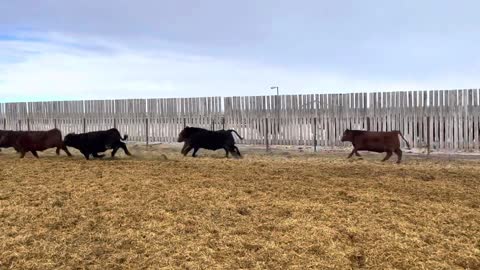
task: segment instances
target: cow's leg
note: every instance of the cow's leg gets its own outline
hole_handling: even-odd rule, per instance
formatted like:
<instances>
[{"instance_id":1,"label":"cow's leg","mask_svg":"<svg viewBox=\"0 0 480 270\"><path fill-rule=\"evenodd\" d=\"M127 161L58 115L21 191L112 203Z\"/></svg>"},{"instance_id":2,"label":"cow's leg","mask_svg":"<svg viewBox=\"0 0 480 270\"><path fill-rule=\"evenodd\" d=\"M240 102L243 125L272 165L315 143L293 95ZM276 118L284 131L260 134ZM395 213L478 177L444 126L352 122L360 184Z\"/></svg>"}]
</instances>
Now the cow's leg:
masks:
<instances>
[{"instance_id":1,"label":"cow's leg","mask_svg":"<svg viewBox=\"0 0 480 270\"><path fill-rule=\"evenodd\" d=\"M85 151L81 151L81 152L88 161L89 159L90 154L89 153Z\"/></svg>"},{"instance_id":2,"label":"cow's leg","mask_svg":"<svg viewBox=\"0 0 480 270\"><path fill-rule=\"evenodd\" d=\"M228 158L229 156L229 152L228 148L225 147L224 149L226 153L226 156L224 157Z\"/></svg>"},{"instance_id":3,"label":"cow's leg","mask_svg":"<svg viewBox=\"0 0 480 270\"><path fill-rule=\"evenodd\" d=\"M181 150L181 154L184 154L184 151L187 149L188 145L189 144L185 143L184 144Z\"/></svg>"},{"instance_id":4,"label":"cow's leg","mask_svg":"<svg viewBox=\"0 0 480 270\"><path fill-rule=\"evenodd\" d=\"M357 152L359 151L355 150L355 154L357 157L361 157L361 155Z\"/></svg>"},{"instance_id":5,"label":"cow's leg","mask_svg":"<svg viewBox=\"0 0 480 270\"><path fill-rule=\"evenodd\" d=\"M60 155L60 151L61 147L57 147L56 150L56 155Z\"/></svg>"},{"instance_id":6,"label":"cow's leg","mask_svg":"<svg viewBox=\"0 0 480 270\"><path fill-rule=\"evenodd\" d=\"M192 148L189 144L185 149L182 154L185 156L189 153L187 152L190 152Z\"/></svg>"},{"instance_id":7,"label":"cow's leg","mask_svg":"<svg viewBox=\"0 0 480 270\"><path fill-rule=\"evenodd\" d=\"M125 143L121 142L119 142L113 146L113 150L111 154L112 157L114 157L117 152L119 148L122 148L126 155L131 156L131 154L128 150Z\"/></svg>"},{"instance_id":8,"label":"cow's leg","mask_svg":"<svg viewBox=\"0 0 480 270\"><path fill-rule=\"evenodd\" d=\"M121 142L119 144L121 148L122 148L126 155L131 156L131 154L128 150L125 143Z\"/></svg>"},{"instance_id":9,"label":"cow's leg","mask_svg":"<svg viewBox=\"0 0 480 270\"><path fill-rule=\"evenodd\" d=\"M355 147L347 157L347 159L351 158L354 154L356 151Z\"/></svg>"},{"instance_id":10,"label":"cow's leg","mask_svg":"<svg viewBox=\"0 0 480 270\"><path fill-rule=\"evenodd\" d=\"M34 150L31 151L31 152L33 155L34 156L37 158L39 158L39 157L36 151Z\"/></svg>"},{"instance_id":11,"label":"cow's leg","mask_svg":"<svg viewBox=\"0 0 480 270\"><path fill-rule=\"evenodd\" d=\"M20 158L24 158L26 153L24 150L20 150Z\"/></svg>"},{"instance_id":12,"label":"cow's leg","mask_svg":"<svg viewBox=\"0 0 480 270\"><path fill-rule=\"evenodd\" d=\"M66 145L63 144L61 147L61 148L67 155L67 156L71 157L72 155L69 151ZM57 154L58 156L59 152L59 148L57 148L58 153Z\"/></svg>"},{"instance_id":13,"label":"cow's leg","mask_svg":"<svg viewBox=\"0 0 480 270\"><path fill-rule=\"evenodd\" d=\"M384 159L381 161L383 162L389 159L392 155L392 151L388 150L386 155Z\"/></svg>"},{"instance_id":14,"label":"cow's leg","mask_svg":"<svg viewBox=\"0 0 480 270\"><path fill-rule=\"evenodd\" d=\"M194 150L192 154L192 157L196 157L196 154L199 149L200 148L194 148Z\"/></svg>"},{"instance_id":15,"label":"cow's leg","mask_svg":"<svg viewBox=\"0 0 480 270\"><path fill-rule=\"evenodd\" d=\"M398 157L396 164L397 162L397 164L401 163L402 155L402 151L400 149L396 149L395 152Z\"/></svg>"},{"instance_id":16,"label":"cow's leg","mask_svg":"<svg viewBox=\"0 0 480 270\"><path fill-rule=\"evenodd\" d=\"M116 146L118 147L114 147L112 152L111 153L111 157L113 158L120 147Z\"/></svg>"},{"instance_id":17,"label":"cow's leg","mask_svg":"<svg viewBox=\"0 0 480 270\"><path fill-rule=\"evenodd\" d=\"M239 147L233 146L237 153L239 157L243 157L242 156L238 148Z\"/></svg>"},{"instance_id":18,"label":"cow's leg","mask_svg":"<svg viewBox=\"0 0 480 270\"><path fill-rule=\"evenodd\" d=\"M231 146L230 149L230 151L235 158L240 158L240 157L235 148L235 146Z\"/></svg>"}]
</instances>

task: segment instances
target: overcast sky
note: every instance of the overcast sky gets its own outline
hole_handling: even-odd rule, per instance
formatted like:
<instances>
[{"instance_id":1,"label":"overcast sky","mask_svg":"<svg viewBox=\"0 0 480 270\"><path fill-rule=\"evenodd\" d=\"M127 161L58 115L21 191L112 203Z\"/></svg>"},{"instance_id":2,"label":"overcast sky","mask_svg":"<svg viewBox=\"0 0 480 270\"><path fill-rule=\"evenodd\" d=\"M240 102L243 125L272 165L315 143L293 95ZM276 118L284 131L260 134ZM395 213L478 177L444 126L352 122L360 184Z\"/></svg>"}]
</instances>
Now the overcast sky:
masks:
<instances>
[{"instance_id":1,"label":"overcast sky","mask_svg":"<svg viewBox=\"0 0 480 270\"><path fill-rule=\"evenodd\" d=\"M480 85L480 29L480 1L424 0L391 1L377 0L342 0L332 1L310 0L245 0L239 1L217 0L136 0L75 0L0 0L0 102L11 101L80 99L255 95L273 94L269 86L278 85L282 94L301 93L476 88Z\"/></svg>"}]
</instances>

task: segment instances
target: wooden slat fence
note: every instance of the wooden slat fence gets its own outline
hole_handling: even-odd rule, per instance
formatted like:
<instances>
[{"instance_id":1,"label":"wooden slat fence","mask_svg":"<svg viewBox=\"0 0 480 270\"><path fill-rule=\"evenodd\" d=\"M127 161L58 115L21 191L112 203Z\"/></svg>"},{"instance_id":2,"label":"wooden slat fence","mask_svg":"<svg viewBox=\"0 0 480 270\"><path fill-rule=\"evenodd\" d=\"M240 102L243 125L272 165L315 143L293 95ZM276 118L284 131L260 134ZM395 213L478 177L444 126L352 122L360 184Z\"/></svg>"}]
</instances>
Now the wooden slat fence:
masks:
<instances>
[{"instance_id":1,"label":"wooden slat fence","mask_svg":"<svg viewBox=\"0 0 480 270\"><path fill-rule=\"evenodd\" d=\"M231 128L237 130L245 139L239 143L262 145L297 145L327 147L341 147L349 145L339 140L345 128L369 130L400 130L413 147L434 150L463 151L478 151L480 146L480 93L478 89L466 89L464 90L445 90L328 94L221 97L151 99L107 100L67 101L15 103L0 103L0 129L15 130L45 130L56 127L66 134L72 132L78 133L117 127L122 134L128 134L130 140L144 142L176 142L179 131L186 126L196 126L214 130Z\"/></svg>"},{"instance_id":2,"label":"wooden slat fence","mask_svg":"<svg viewBox=\"0 0 480 270\"><path fill-rule=\"evenodd\" d=\"M189 98L149 99L147 101L149 135L148 137L149 141L160 142L176 142L179 131L186 126L191 126L200 127L208 129L219 129L223 128L222 123L222 99L219 97L205 97L203 98Z\"/></svg>"}]
</instances>

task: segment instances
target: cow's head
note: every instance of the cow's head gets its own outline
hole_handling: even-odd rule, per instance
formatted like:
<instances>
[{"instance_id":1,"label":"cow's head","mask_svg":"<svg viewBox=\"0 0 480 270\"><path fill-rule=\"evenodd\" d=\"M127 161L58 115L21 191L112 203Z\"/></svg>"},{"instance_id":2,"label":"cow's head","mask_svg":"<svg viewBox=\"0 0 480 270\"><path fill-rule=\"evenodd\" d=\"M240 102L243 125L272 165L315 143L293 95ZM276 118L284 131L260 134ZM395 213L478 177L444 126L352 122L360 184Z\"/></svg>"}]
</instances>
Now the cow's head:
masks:
<instances>
[{"instance_id":1,"label":"cow's head","mask_svg":"<svg viewBox=\"0 0 480 270\"><path fill-rule=\"evenodd\" d=\"M178 142L182 142L186 140L186 139L190 137L191 133L191 131L192 131L190 127L186 126L179 134L177 141Z\"/></svg>"},{"instance_id":2,"label":"cow's head","mask_svg":"<svg viewBox=\"0 0 480 270\"><path fill-rule=\"evenodd\" d=\"M64 144L68 146L74 146L75 144L76 138L75 133L70 133L66 135L64 139Z\"/></svg>"},{"instance_id":3,"label":"cow's head","mask_svg":"<svg viewBox=\"0 0 480 270\"><path fill-rule=\"evenodd\" d=\"M7 134L9 133L5 132L0 132L0 145L4 145L7 141Z\"/></svg>"},{"instance_id":4,"label":"cow's head","mask_svg":"<svg viewBox=\"0 0 480 270\"><path fill-rule=\"evenodd\" d=\"M353 135L354 135L352 131L353 130L347 129L346 129L343 134L341 140L343 142L349 141L352 142L353 140Z\"/></svg>"},{"instance_id":5,"label":"cow's head","mask_svg":"<svg viewBox=\"0 0 480 270\"><path fill-rule=\"evenodd\" d=\"M186 141L188 139L193 135L199 132L201 132L205 131L205 129L194 127L192 127L186 126L180 133L177 141L180 142Z\"/></svg>"}]
</instances>

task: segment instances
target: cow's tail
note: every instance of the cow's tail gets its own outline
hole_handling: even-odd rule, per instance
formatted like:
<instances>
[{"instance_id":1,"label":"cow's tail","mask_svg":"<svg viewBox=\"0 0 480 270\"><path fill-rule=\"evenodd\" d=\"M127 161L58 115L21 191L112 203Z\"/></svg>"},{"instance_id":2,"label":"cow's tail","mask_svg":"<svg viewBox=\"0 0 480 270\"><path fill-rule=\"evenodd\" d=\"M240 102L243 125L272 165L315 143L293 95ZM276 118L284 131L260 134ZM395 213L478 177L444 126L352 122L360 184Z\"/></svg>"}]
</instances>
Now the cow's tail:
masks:
<instances>
[{"instance_id":1,"label":"cow's tail","mask_svg":"<svg viewBox=\"0 0 480 270\"><path fill-rule=\"evenodd\" d=\"M128 135L126 134L123 135L125 136L121 139L124 141L128 139Z\"/></svg>"},{"instance_id":2,"label":"cow's tail","mask_svg":"<svg viewBox=\"0 0 480 270\"><path fill-rule=\"evenodd\" d=\"M398 133L405 142L407 146L408 149L410 150L411 149L409 143L405 138L401 132L399 130Z\"/></svg>"},{"instance_id":3,"label":"cow's tail","mask_svg":"<svg viewBox=\"0 0 480 270\"><path fill-rule=\"evenodd\" d=\"M239 132L234 131L236 130L231 129L227 130L230 132L234 132L242 141L244 139L237 133Z\"/></svg>"}]
</instances>

